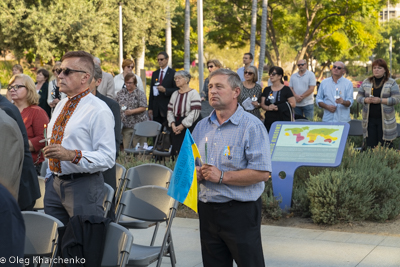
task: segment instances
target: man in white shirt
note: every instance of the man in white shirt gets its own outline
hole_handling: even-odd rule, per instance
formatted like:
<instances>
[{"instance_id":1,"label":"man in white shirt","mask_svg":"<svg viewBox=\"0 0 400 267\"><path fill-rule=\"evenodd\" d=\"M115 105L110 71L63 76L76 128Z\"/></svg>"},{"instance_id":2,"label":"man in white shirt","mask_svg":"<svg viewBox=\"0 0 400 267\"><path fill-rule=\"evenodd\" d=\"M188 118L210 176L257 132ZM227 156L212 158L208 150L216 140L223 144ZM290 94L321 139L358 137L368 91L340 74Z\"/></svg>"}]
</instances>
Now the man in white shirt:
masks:
<instances>
[{"instance_id":1,"label":"man in white shirt","mask_svg":"<svg viewBox=\"0 0 400 267\"><path fill-rule=\"evenodd\" d=\"M112 99L115 99L116 94L115 93L115 87L114 83L113 76L109 73L102 71L102 77L100 85L97 87L97 91L101 93L103 95L108 97ZM99 66L101 67L101 62L99 58L98 57L94 57L94 63Z\"/></svg>"},{"instance_id":2,"label":"man in white shirt","mask_svg":"<svg viewBox=\"0 0 400 267\"><path fill-rule=\"evenodd\" d=\"M93 78L94 68L93 58L89 53L82 51L72 51L65 54L62 59L61 69L57 69L60 91L65 93L69 97L60 101L54 110L52 118L48 126L47 136L50 144L43 149L45 157L49 159L49 168L52 174L47 181L44 203L45 207L45 213L54 216L66 225L70 217L77 215L90 215L103 216L104 212L102 205L104 196L104 180L101 172L113 167L115 163L115 154L114 117L108 106L101 100L89 92L89 84Z\"/></svg>"},{"instance_id":3,"label":"man in white shirt","mask_svg":"<svg viewBox=\"0 0 400 267\"><path fill-rule=\"evenodd\" d=\"M292 74L289 85L294 95L296 102L295 112L297 115L305 117L310 120L313 120L314 116L314 100L313 95L314 89L316 85L316 80L315 76L313 72L307 70L306 60L302 59L297 62L299 72Z\"/></svg>"},{"instance_id":4,"label":"man in white shirt","mask_svg":"<svg viewBox=\"0 0 400 267\"><path fill-rule=\"evenodd\" d=\"M253 55L250 53L245 53L243 57L243 64L246 66L239 68L237 71L238 76L239 74L240 79L243 83L244 80L245 82L244 71L247 67L251 65L251 63L253 60Z\"/></svg>"}]
</instances>

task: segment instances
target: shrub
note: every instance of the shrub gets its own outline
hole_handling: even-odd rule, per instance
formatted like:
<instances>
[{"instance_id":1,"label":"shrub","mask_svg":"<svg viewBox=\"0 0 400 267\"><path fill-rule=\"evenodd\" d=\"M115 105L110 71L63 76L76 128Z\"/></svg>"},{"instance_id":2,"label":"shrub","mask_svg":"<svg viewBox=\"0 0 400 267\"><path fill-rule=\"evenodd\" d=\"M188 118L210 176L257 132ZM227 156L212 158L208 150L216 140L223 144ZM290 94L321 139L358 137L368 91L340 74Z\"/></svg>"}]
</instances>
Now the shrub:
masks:
<instances>
[{"instance_id":1,"label":"shrub","mask_svg":"<svg viewBox=\"0 0 400 267\"><path fill-rule=\"evenodd\" d=\"M395 150L379 147L361 153L353 150L351 145L345 149L342 163L340 167L333 169L326 169L322 172L315 175L311 175L307 185L307 196L310 201L310 211L314 222L332 224L342 221L351 221L368 219L378 221L384 221L388 219L392 219L400 213L400 207L398 204L400 201L400 156Z\"/></svg>"},{"instance_id":2,"label":"shrub","mask_svg":"<svg viewBox=\"0 0 400 267\"><path fill-rule=\"evenodd\" d=\"M265 184L265 188L263 194L261 195L262 203L263 203L264 215L268 218L274 219L275 220L279 220L282 216L282 210L279 205L281 202L281 198L278 198L274 197L272 187L272 181L270 178Z\"/></svg>"}]
</instances>

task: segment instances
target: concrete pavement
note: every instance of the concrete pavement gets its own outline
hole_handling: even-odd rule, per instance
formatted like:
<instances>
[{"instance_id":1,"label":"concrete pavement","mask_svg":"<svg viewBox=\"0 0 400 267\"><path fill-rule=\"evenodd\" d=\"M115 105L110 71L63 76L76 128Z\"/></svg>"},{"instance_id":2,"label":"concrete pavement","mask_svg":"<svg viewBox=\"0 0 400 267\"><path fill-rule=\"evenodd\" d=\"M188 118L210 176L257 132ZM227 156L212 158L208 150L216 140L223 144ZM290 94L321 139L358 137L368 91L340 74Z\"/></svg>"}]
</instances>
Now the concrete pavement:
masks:
<instances>
[{"instance_id":1,"label":"concrete pavement","mask_svg":"<svg viewBox=\"0 0 400 267\"><path fill-rule=\"evenodd\" d=\"M400 237L327 231L263 225L261 228L265 261L267 267L282 267L287 266L306 267L400 267ZM177 267L203 267L201 255L198 219L193 219L175 218L172 227L172 234L177 260ZM143 230L131 230L134 237L134 242L149 245L154 228ZM160 226L157 238L158 245L161 241L165 230L165 224ZM164 257L161 266L171 266L169 258ZM151 266L157 266L154 262Z\"/></svg>"}]
</instances>

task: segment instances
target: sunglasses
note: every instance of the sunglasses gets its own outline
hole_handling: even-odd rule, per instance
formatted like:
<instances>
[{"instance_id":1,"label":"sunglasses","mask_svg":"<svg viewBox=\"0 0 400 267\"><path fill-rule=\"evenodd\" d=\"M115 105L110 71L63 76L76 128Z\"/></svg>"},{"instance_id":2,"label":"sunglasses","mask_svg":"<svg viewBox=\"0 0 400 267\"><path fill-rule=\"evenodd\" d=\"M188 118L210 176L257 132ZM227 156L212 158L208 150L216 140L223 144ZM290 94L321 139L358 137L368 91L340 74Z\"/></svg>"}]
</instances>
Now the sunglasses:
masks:
<instances>
[{"instance_id":1,"label":"sunglasses","mask_svg":"<svg viewBox=\"0 0 400 267\"><path fill-rule=\"evenodd\" d=\"M279 75L275 72L274 72L269 75L272 77L276 75Z\"/></svg>"},{"instance_id":2,"label":"sunglasses","mask_svg":"<svg viewBox=\"0 0 400 267\"><path fill-rule=\"evenodd\" d=\"M244 72L245 76L246 74L249 75L253 75L255 73L246 71Z\"/></svg>"},{"instance_id":3,"label":"sunglasses","mask_svg":"<svg viewBox=\"0 0 400 267\"><path fill-rule=\"evenodd\" d=\"M8 86L7 90L10 91L13 89L15 91L16 91L23 87L27 87L23 85L15 85L13 86Z\"/></svg>"},{"instance_id":4,"label":"sunglasses","mask_svg":"<svg viewBox=\"0 0 400 267\"><path fill-rule=\"evenodd\" d=\"M59 76L62 72L65 76L67 76L71 73L76 72L87 73L86 71L76 70L71 69L67 68L57 68L55 71Z\"/></svg>"},{"instance_id":5,"label":"sunglasses","mask_svg":"<svg viewBox=\"0 0 400 267\"><path fill-rule=\"evenodd\" d=\"M297 64L298 67L303 66L306 64L304 63L302 64Z\"/></svg>"},{"instance_id":6,"label":"sunglasses","mask_svg":"<svg viewBox=\"0 0 400 267\"><path fill-rule=\"evenodd\" d=\"M333 69L338 69L339 70L343 69L343 68L339 66L333 65Z\"/></svg>"},{"instance_id":7,"label":"sunglasses","mask_svg":"<svg viewBox=\"0 0 400 267\"><path fill-rule=\"evenodd\" d=\"M206 67L209 68L207 69L214 68L214 66L212 65L210 65Z\"/></svg>"},{"instance_id":8,"label":"sunglasses","mask_svg":"<svg viewBox=\"0 0 400 267\"><path fill-rule=\"evenodd\" d=\"M165 58L158 58L157 61L161 61L165 60Z\"/></svg>"},{"instance_id":9,"label":"sunglasses","mask_svg":"<svg viewBox=\"0 0 400 267\"><path fill-rule=\"evenodd\" d=\"M135 67L131 66L126 66L126 68L133 69Z\"/></svg>"}]
</instances>

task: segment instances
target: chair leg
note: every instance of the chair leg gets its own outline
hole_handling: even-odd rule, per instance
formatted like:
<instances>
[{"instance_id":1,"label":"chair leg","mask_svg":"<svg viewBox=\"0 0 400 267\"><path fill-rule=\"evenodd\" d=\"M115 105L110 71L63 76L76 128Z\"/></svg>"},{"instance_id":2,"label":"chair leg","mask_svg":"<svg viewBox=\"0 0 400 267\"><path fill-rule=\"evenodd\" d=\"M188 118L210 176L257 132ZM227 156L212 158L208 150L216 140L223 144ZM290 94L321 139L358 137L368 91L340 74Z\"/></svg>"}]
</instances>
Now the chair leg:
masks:
<instances>
[{"instance_id":1,"label":"chair leg","mask_svg":"<svg viewBox=\"0 0 400 267\"><path fill-rule=\"evenodd\" d=\"M155 228L151 242L150 246L153 246L155 241L159 226L160 223L158 221L155 226Z\"/></svg>"},{"instance_id":2,"label":"chair leg","mask_svg":"<svg viewBox=\"0 0 400 267\"><path fill-rule=\"evenodd\" d=\"M169 250L171 262L172 266L175 266L176 262L175 250L174 249L172 238L171 233L169 236Z\"/></svg>"}]
</instances>

